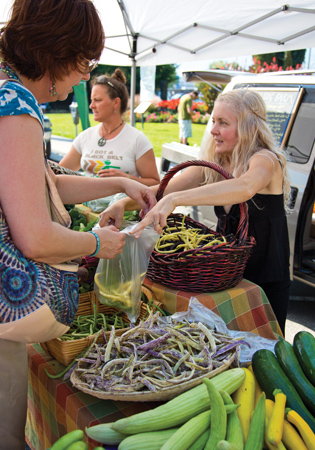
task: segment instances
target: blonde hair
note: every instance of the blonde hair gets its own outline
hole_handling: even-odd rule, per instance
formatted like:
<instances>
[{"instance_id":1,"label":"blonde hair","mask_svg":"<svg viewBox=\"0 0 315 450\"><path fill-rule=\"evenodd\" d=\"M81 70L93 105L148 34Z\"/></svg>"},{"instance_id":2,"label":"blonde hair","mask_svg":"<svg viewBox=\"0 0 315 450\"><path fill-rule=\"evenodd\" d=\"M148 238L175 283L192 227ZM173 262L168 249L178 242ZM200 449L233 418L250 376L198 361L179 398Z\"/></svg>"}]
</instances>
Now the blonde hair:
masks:
<instances>
[{"instance_id":1,"label":"blonde hair","mask_svg":"<svg viewBox=\"0 0 315 450\"><path fill-rule=\"evenodd\" d=\"M266 107L262 98L257 92L247 89L236 89L219 94L215 103L224 102L228 105L238 121L238 143L233 151L231 160L232 174L244 174L248 169L250 160L256 153L260 152L261 156L269 157L266 153L261 151L267 149L275 154L280 163L283 174L283 183L284 205L287 211L290 194L290 185L287 167L286 158L277 145L275 141L271 130L266 121ZM200 152L200 159L208 160L217 164L222 165L222 156L215 152L215 141L210 133L210 137L203 139ZM204 184L216 182L220 179L220 175L216 172L207 168L203 168Z\"/></svg>"}]
</instances>

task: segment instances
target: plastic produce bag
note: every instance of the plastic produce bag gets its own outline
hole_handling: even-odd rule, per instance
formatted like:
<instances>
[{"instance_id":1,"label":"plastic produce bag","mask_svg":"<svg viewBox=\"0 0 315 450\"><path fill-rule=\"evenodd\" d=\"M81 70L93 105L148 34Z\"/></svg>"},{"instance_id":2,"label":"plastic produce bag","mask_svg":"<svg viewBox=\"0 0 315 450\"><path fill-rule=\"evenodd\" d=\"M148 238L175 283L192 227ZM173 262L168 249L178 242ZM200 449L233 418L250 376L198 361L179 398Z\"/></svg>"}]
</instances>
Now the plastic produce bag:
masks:
<instances>
[{"instance_id":1,"label":"plastic produce bag","mask_svg":"<svg viewBox=\"0 0 315 450\"><path fill-rule=\"evenodd\" d=\"M248 367L251 363L253 354L258 350L264 348L274 352L274 347L277 341L262 337L254 333L250 332L232 330L228 329L222 318L200 303L195 297L191 297L189 303L187 312L177 312L170 316L163 316L159 318L159 323L164 323L170 321L171 319L181 321L185 319L192 322L200 322L207 326L207 327L220 333L225 333L236 338L242 338L242 340L246 341L248 345L241 345L239 364L241 366Z\"/></svg>"},{"instance_id":2,"label":"plastic produce bag","mask_svg":"<svg viewBox=\"0 0 315 450\"><path fill-rule=\"evenodd\" d=\"M129 234L136 225L133 223L121 231L126 234L126 244L123 248L122 253L117 255L114 259L100 259L96 272L94 280L94 290L97 297L100 302L109 306L123 310L127 315L131 323L135 323L140 314L141 288L148 267L150 256L159 237L159 234L154 229L152 225L145 228L138 239Z\"/></svg>"},{"instance_id":3,"label":"plastic produce bag","mask_svg":"<svg viewBox=\"0 0 315 450\"><path fill-rule=\"evenodd\" d=\"M85 206L89 207L92 211L96 213L100 213L104 211L109 205L113 197L114 196L107 196L109 197L105 197L97 199L92 200L84 203Z\"/></svg>"}]
</instances>

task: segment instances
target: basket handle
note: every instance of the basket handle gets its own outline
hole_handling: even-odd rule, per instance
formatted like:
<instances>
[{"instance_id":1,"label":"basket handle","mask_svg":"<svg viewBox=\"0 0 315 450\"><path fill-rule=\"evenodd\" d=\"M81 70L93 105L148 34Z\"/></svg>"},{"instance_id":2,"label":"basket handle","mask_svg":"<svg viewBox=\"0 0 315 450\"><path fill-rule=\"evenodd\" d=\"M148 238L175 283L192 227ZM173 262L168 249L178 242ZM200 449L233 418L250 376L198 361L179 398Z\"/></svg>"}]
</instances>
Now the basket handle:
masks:
<instances>
[{"instance_id":1,"label":"basket handle","mask_svg":"<svg viewBox=\"0 0 315 450\"><path fill-rule=\"evenodd\" d=\"M234 177L232 175L220 166L214 163L208 161L202 160L190 160L179 164L168 170L161 181L157 192L156 197L158 201L162 198L165 190L171 178L179 171L190 166L201 166L210 168L214 170L220 174L226 179L231 179ZM248 208L246 203L239 203L240 211L240 219L237 230L235 236L235 241L238 240L240 245L244 244L247 238L248 230Z\"/></svg>"}]
</instances>

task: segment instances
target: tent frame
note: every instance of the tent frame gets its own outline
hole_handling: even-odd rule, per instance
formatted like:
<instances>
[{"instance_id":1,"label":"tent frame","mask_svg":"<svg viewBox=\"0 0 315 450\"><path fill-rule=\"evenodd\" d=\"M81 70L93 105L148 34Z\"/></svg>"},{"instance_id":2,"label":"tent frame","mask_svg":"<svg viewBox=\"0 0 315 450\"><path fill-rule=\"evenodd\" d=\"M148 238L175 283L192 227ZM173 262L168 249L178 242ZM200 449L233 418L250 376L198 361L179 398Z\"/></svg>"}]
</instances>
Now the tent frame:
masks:
<instances>
[{"instance_id":1,"label":"tent frame","mask_svg":"<svg viewBox=\"0 0 315 450\"><path fill-rule=\"evenodd\" d=\"M130 53L128 54L109 47L104 46L109 50L121 53L127 56L131 59L131 75L130 98L130 125L135 126L135 117L134 113L135 105L136 73L137 61L139 61L151 52L155 53L159 45L166 45L192 54L196 54L202 50L232 36L237 35L241 37L273 43L280 46L293 39L315 31L315 26L309 28L294 34L285 36L281 40L277 40L265 37L244 33L244 30L265 20L280 13L297 12L302 13L315 14L315 9L299 8L290 6L286 4L268 13L233 30L226 30L200 24L194 23L184 28L162 40L157 39L140 33L135 32L131 24L125 7L124 0L116 0L120 8L126 29L126 35L129 41ZM199 27L205 29L221 33L222 35L196 48L189 49L172 43L171 40L185 33L195 27ZM153 42L150 46L138 53L137 50L137 42L139 37L142 37ZM115 36L108 36L111 38Z\"/></svg>"}]
</instances>

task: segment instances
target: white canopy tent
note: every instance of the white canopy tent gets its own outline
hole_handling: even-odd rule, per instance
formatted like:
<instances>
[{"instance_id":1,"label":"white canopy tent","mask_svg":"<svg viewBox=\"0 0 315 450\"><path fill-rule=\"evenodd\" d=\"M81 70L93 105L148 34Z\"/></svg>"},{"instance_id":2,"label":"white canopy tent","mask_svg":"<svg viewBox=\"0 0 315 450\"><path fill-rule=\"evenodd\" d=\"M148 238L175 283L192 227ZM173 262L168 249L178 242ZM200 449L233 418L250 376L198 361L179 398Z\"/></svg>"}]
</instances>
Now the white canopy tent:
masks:
<instances>
[{"instance_id":1,"label":"white canopy tent","mask_svg":"<svg viewBox=\"0 0 315 450\"><path fill-rule=\"evenodd\" d=\"M267 0L257 3L250 0L227 0L219 2L212 0L93 0L104 25L106 38L105 47L100 62L106 64L132 67L131 98L131 110L134 109L135 80L136 66L145 66L186 62L246 55L284 51L315 47L315 0L291 0L289 4L284 4L284 0ZM12 0L1 0L0 9L0 22L5 22Z\"/></svg>"}]
</instances>

